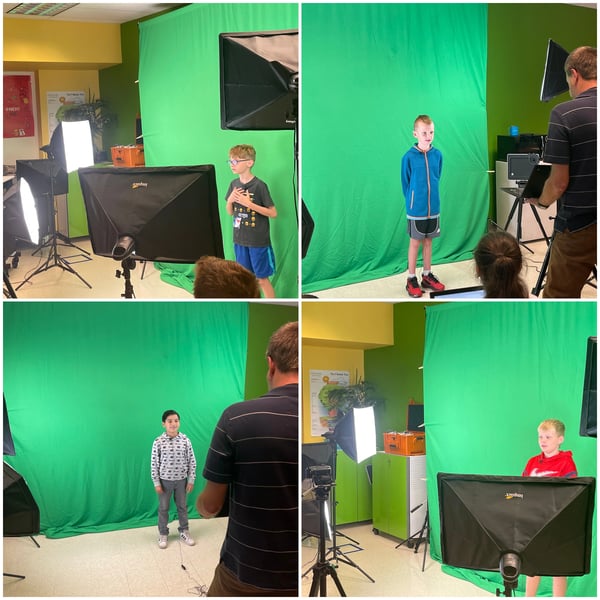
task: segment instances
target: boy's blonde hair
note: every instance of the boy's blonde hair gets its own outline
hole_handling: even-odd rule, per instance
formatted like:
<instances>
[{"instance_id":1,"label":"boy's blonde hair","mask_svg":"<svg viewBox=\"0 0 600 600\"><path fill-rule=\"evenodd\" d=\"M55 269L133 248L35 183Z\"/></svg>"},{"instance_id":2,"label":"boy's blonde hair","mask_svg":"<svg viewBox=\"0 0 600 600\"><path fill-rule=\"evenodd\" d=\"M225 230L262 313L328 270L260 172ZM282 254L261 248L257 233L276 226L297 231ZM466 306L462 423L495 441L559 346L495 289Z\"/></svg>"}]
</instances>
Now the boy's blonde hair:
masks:
<instances>
[{"instance_id":1,"label":"boy's blonde hair","mask_svg":"<svg viewBox=\"0 0 600 600\"><path fill-rule=\"evenodd\" d=\"M429 125L433 122L430 116L423 114L424 115L419 115L415 120L414 122L413 129L416 129L418 121L419 122L421 122L425 124L425 125Z\"/></svg>"},{"instance_id":2,"label":"boy's blonde hair","mask_svg":"<svg viewBox=\"0 0 600 600\"><path fill-rule=\"evenodd\" d=\"M555 419L546 419L540 423L538 429L548 430L549 429L554 428L558 436L563 436L564 438L565 432L565 426L563 422L559 420Z\"/></svg>"},{"instance_id":3,"label":"boy's blonde hair","mask_svg":"<svg viewBox=\"0 0 600 600\"><path fill-rule=\"evenodd\" d=\"M244 144L240 145L237 145L231 148L228 155L235 157L239 159L249 159L255 162L256 156L256 152L253 146Z\"/></svg>"}]
</instances>

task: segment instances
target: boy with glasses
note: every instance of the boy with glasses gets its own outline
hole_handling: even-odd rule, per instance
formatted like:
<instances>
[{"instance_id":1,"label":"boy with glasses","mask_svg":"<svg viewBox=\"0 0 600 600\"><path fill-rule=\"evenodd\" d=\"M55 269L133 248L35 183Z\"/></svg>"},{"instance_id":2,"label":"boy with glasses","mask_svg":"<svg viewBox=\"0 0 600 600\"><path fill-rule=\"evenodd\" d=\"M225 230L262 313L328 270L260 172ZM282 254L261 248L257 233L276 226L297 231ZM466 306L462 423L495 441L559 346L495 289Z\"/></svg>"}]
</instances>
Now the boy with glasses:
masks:
<instances>
[{"instance_id":1,"label":"boy with glasses","mask_svg":"<svg viewBox=\"0 0 600 600\"><path fill-rule=\"evenodd\" d=\"M237 145L230 149L228 162L232 171L238 177L231 182L226 195L228 214L233 217L233 238L236 261L256 275L264 297L275 298L275 292L269 278L275 272L275 259L270 239L270 228L269 219L277 217L277 211L266 184L251 172L257 154L251 145Z\"/></svg>"}]
</instances>

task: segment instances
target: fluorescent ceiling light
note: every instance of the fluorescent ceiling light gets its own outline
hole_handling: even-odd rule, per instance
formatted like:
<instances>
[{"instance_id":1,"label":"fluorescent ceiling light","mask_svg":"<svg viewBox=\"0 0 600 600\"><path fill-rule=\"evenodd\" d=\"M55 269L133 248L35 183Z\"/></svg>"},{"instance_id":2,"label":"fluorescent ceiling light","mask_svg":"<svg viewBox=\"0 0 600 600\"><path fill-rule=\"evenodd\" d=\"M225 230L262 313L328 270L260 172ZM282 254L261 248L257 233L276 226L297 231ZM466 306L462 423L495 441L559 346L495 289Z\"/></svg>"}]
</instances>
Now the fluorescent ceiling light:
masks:
<instances>
[{"instance_id":1,"label":"fluorescent ceiling light","mask_svg":"<svg viewBox=\"0 0 600 600\"><path fill-rule=\"evenodd\" d=\"M15 14L31 16L37 16L50 17L55 16L79 4L80 3L21 3L6 12L9 14Z\"/></svg>"}]
</instances>

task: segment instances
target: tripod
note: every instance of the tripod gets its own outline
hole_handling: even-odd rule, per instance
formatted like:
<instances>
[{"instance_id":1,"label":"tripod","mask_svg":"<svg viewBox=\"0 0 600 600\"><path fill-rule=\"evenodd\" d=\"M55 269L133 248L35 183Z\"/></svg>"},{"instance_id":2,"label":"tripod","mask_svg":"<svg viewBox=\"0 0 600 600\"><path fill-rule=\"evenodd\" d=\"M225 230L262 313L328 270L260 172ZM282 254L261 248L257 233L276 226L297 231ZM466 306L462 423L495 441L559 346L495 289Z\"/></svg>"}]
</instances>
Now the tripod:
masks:
<instances>
[{"instance_id":1,"label":"tripod","mask_svg":"<svg viewBox=\"0 0 600 600\"><path fill-rule=\"evenodd\" d=\"M118 270L116 272L116 277L119 278L123 276L125 283L125 292L120 296L128 299L135 298L135 295L132 283L131 282L131 270L135 269L136 264L133 258L130 257L125 259L121 262L122 271Z\"/></svg>"},{"instance_id":2,"label":"tripod","mask_svg":"<svg viewBox=\"0 0 600 600\"><path fill-rule=\"evenodd\" d=\"M507 231L510 223L516 211L517 212L516 235L517 242L533 254L534 252L525 244L521 241L522 237L522 216L524 199L521 193L520 193L523 188L518 188L520 194L516 195L516 190L509 188L503 188L503 190L515 196L514 200L503 229ZM548 246L550 245L550 240L547 235L536 207L532 204L528 204L530 206L541 233Z\"/></svg>"},{"instance_id":3,"label":"tripod","mask_svg":"<svg viewBox=\"0 0 600 600\"><path fill-rule=\"evenodd\" d=\"M342 536L349 540L355 548L360 549L357 541L344 534L337 531L336 511L335 486L332 491L332 544L327 553L332 555L332 559L337 562L340 561L358 570L372 582L376 581L358 565L344 554L337 542L337 537ZM337 451L337 444L334 433L327 433L323 436L332 446L332 454L333 458L332 471L332 478L334 482L336 481Z\"/></svg>"},{"instance_id":4,"label":"tripod","mask_svg":"<svg viewBox=\"0 0 600 600\"><path fill-rule=\"evenodd\" d=\"M327 596L327 575L331 576L341 596L345 597L346 595L335 569L326 558L325 543L326 528L325 509L325 504L328 497L331 485L316 486L316 495L319 505L319 549L317 562L312 566L313 574L313 578L309 594L310 597L322 596L323 597Z\"/></svg>"},{"instance_id":5,"label":"tripod","mask_svg":"<svg viewBox=\"0 0 600 600\"><path fill-rule=\"evenodd\" d=\"M410 548L414 547L414 554L418 553L420 545L425 542L422 567L422 572L424 572L427 553L427 548L429 540L430 532L428 506L426 508L425 518L420 531L407 538L395 546L396 549L405 544ZM420 504L409 512L413 513L420 508L424 504Z\"/></svg>"},{"instance_id":6,"label":"tripod","mask_svg":"<svg viewBox=\"0 0 600 600\"><path fill-rule=\"evenodd\" d=\"M81 280L90 290L92 286L76 272L66 260L61 257L58 251L58 245L73 247L89 257L90 253L74 244L64 235L57 231L56 224L56 210L54 204L54 188L53 181L54 175L50 179L51 184L51 188L50 192L46 193L48 205L49 224L50 228L48 239L39 245L33 253L34 255L39 252L44 248L50 248L46 261L17 286L17 290L39 273L46 271L53 267L58 267L73 274Z\"/></svg>"}]
</instances>

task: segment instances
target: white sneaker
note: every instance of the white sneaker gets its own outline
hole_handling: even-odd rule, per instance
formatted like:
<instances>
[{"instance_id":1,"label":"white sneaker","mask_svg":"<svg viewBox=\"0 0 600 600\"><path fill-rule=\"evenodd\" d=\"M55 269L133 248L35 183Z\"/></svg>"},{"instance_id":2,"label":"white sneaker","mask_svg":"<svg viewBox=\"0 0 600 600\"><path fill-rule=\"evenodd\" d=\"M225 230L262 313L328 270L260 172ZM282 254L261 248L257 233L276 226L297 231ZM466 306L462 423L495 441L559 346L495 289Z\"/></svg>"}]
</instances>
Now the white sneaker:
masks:
<instances>
[{"instance_id":1,"label":"white sneaker","mask_svg":"<svg viewBox=\"0 0 600 600\"><path fill-rule=\"evenodd\" d=\"M190 535L189 530L185 530L180 533L180 537L183 542L190 546L196 545L194 540Z\"/></svg>"},{"instance_id":2,"label":"white sneaker","mask_svg":"<svg viewBox=\"0 0 600 600\"><path fill-rule=\"evenodd\" d=\"M160 535L159 537L158 544L159 548L163 549L167 548L167 542L168 536L166 535Z\"/></svg>"}]
</instances>

